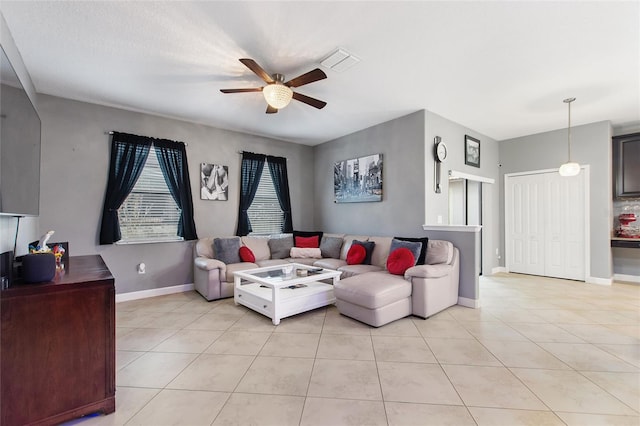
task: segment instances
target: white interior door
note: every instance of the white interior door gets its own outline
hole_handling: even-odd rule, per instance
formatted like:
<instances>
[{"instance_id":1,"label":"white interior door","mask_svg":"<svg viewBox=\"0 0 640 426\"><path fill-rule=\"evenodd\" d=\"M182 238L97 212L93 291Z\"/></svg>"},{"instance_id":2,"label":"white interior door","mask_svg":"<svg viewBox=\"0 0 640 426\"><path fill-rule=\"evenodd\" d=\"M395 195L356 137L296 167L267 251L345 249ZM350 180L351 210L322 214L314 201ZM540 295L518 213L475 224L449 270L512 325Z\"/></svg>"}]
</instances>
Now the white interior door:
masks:
<instances>
[{"instance_id":1,"label":"white interior door","mask_svg":"<svg viewBox=\"0 0 640 426\"><path fill-rule=\"evenodd\" d=\"M584 253L585 240L584 235L585 223L584 200L584 173L571 177L563 177L555 173L545 174L546 185L546 212L548 216L545 227L545 275L554 277L581 280L585 280Z\"/></svg>"},{"instance_id":2,"label":"white interior door","mask_svg":"<svg viewBox=\"0 0 640 426\"><path fill-rule=\"evenodd\" d=\"M510 271L538 275L544 275L544 213L542 200L544 191L543 190L544 181L542 176L533 174L507 178L505 192L507 235L507 267Z\"/></svg>"},{"instance_id":3,"label":"white interior door","mask_svg":"<svg viewBox=\"0 0 640 426\"><path fill-rule=\"evenodd\" d=\"M580 280L585 280L585 172L575 177L562 177L556 172L511 176L505 178L505 202L507 266L509 271L529 274Z\"/></svg>"}]
</instances>

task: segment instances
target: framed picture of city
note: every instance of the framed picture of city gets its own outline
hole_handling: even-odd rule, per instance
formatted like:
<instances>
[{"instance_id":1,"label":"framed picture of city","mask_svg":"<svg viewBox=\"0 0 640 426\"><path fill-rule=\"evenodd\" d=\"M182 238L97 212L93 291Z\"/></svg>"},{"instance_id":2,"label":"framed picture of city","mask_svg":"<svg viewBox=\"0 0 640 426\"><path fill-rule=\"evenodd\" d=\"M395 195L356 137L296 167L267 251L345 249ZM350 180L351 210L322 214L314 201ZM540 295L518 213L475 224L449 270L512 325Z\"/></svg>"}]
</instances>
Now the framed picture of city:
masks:
<instances>
[{"instance_id":1,"label":"framed picture of city","mask_svg":"<svg viewBox=\"0 0 640 426\"><path fill-rule=\"evenodd\" d=\"M383 191L383 154L372 155L340 161L334 164L334 194L336 203L373 202L382 201Z\"/></svg>"}]
</instances>

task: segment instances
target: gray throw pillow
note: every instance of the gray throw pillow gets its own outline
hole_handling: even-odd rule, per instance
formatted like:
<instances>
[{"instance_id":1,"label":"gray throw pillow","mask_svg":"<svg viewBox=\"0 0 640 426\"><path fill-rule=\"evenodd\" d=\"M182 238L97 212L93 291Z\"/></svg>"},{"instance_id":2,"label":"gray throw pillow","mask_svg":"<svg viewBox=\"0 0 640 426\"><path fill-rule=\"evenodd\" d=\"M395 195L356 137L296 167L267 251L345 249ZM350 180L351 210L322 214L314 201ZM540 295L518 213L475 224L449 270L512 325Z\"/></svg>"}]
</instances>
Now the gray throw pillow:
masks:
<instances>
[{"instance_id":1,"label":"gray throw pillow","mask_svg":"<svg viewBox=\"0 0 640 426\"><path fill-rule=\"evenodd\" d=\"M339 259L342 246L343 242L343 239L339 237L331 237L323 236L321 241L320 246L321 253L323 258L332 258Z\"/></svg>"},{"instance_id":2,"label":"gray throw pillow","mask_svg":"<svg viewBox=\"0 0 640 426\"><path fill-rule=\"evenodd\" d=\"M213 242L214 258L219 260L226 264L240 263L241 261L239 254L239 250L241 245L240 237L231 237L227 238L215 238Z\"/></svg>"},{"instance_id":3,"label":"gray throw pillow","mask_svg":"<svg viewBox=\"0 0 640 426\"><path fill-rule=\"evenodd\" d=\"M408 237L397 237L393 237L398 240L416 242L420 242L422 245L419 258L417 260L416 265L424 265L426 261L426 256L428 245L429 238L425 237L420 237L416 238Z\"/></svg>"},{"instance_id":4,"label":"gray throw pillow","mask_svg":"<svg viewBox=\"0 0 640 426\"><path fill-rule=\"evenodd\" d=\"M291 249L293 246L293 236L292 235L281 238L273 238L269 239L268 243L271 255L271 259L282 259L289 258Z\"/></svg>"},{"instance_id":5,"label":"gray throw pillow","mask_svg":"<svg viewBox=\"0 0 640 426\"><path fill-rule=\"evenodd\" d=\"M420 256L421 251L422 247L422 242L416 242L404 241L394 238L391 243L390 249L389 253L391 254L395 249L400 248L405 248L409 249L412 253L414 257L414 265L416 264Z\"/></svg>"}]
</instances>

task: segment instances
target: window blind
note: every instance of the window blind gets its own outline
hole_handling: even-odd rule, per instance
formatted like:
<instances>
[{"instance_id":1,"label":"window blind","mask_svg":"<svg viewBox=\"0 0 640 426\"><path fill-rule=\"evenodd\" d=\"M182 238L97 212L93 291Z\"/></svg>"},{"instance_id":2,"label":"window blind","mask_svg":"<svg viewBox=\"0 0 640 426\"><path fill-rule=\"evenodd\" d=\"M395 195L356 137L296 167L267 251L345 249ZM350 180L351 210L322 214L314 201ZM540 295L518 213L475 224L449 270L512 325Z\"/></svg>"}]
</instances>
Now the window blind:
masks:
<instances>
[{"instance_id":1,"label":"window blind","mask_svg":"<svg viewBox=\"0 0 640 426\"><path fill-rule=\"evenodd\" d=\"M163 241L171 241L183 239L177 236L177 231L180 215L180 211L169 191L160 168L154 147L152 145L148 157L140 176L133 189L118 211L122 238L121 243Z\"/></svg>"},{"instance_id":2,"label":"window blind","mask_svg":"<svg viewBox=\"0 0 640 426\"><path fill-rule=\"evenodd\" d=\"M284 216L279 203L271 175L266 164L265 165L256 194L250 208L247 211L251 225L252 230L252 234L270 234L281 233L284 225Z\"/></svg>"}]
</instances>

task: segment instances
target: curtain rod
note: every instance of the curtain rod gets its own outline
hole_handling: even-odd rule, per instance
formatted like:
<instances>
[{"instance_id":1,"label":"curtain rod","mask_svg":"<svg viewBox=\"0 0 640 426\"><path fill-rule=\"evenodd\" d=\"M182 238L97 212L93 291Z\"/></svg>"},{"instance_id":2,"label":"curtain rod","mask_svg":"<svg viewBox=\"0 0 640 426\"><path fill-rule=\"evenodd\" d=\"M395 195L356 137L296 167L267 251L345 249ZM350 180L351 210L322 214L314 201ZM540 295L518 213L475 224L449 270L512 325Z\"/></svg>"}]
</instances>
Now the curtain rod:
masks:
<instances>
[{"instance_id":1,"label":"curtain rod","mask_svg":"<svg viewBox=\"0 0 640 426\"><path fill-rule=\"evenodd\" d=\"M237 153L242 155L243 154L246 152L248 153L252 153L253 152L239 150L238 152L237 150ZM268 156L270 155L264 154L259 154L257 155L263 155ZM281 156L283 157L281 158L284 158L288 160L288 157ZM275 157L279 157L277 156L272 156ZM253 154L255 154L254 152Z\"/></svg>"},{"instance_id":2,"label":"curtain rod","mask_svg":"<svg viewBox=\"0 0 640 426\"><path fill-rule=\"evenodd\" d=\"M104 134L107 135L113 135L114 133L114 131L105 131ZM188 146L188 143L179 141L173 141L175 142L182 143L186 146ZM157 138L149 137L152 139L156 139Z\"/></svg>"}]
</instances>

